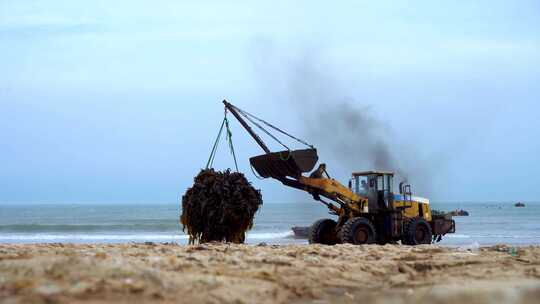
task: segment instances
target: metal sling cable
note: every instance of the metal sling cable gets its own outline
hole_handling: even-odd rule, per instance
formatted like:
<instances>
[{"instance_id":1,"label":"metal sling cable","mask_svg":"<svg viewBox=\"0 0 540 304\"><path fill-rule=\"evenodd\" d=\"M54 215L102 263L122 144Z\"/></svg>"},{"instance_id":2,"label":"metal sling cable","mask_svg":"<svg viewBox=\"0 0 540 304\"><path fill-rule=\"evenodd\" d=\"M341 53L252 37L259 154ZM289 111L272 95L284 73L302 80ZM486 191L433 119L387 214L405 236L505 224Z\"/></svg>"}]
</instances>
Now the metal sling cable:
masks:
<instances>
[{"instance_id":1,"label":"metal sling cable","mask_svg":"<svg viewBox=\"0 0 540 304\"><path fill-rule=\"evenodd\" d=\"M226 113L225 111L225 115L218 133L218 135L215 141L210 155L206 166L206 170L213 166L213 164L218 147L221 140L222 135L224 127L226 128L226 139L228 142L229 148L234 160L236 171L239 172L237 161L232 140L232 133L230 130L229 124Z\"/></svg>"},{"instance_id":2,"label":"metal sling cable","mask_svg":"<svg viewBox=\"0 0 540 304\"><path fill-rule=\"evenodd\" d=\"M239 172L238 167L237 161L236 157L232 140L232 132L230 131L229 122L227 118L227 112L225 112L224 122L226 127L226 137L229 144L229 147L234 160L236 171Z\"/></svg>"},{"instance_id":3,"label":"metal sling cable","mask_svg":"<svg viewBox=\"0 0 540 304\"><path fill-rule=\"evenodd\" d=\"M206 169L209 169L213 164L213 163L218 146L221 136L226 120L226 118L223 119L225 120L223 120L216 139L214 143L213 147L206 166Z\"/></svg>"},{"instance_id":4,"label":"metal sling cable","mask_svg":"<svg viewBox=\"0 0 540 304\"><path fill-rule=\"evenodd\" d=\"M273 129L297 141L311 148L314 148L314 146L301 139L298 138L288 133L258 117L245 111L235 107L237 111L241 112L245 116L249 116L255 119Z\"/></svg>"},{"instance_id":5,"label":"metal sling cable","mask_svg":"<svg viewBox=\"0 0 540 304\"><path fill-rule=\"evenodd\" d=\"M280 144L288 150L290 150L290 148L283 143L277 138L263 127L252 119L241 110L235 107L236 110L247 119L256 126L269 136Z\"/></svg>"}]
</instances>

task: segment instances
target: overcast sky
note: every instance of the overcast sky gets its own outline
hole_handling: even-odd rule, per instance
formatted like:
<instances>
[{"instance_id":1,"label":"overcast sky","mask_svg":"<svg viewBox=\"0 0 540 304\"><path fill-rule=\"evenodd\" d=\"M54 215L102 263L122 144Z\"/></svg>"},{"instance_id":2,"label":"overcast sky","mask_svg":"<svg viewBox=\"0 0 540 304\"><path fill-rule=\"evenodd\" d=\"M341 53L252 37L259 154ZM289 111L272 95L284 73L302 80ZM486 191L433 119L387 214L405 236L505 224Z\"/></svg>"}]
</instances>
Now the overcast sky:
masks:
<instances>
[{"instance_id":1,"label":"overcast sky","mask_svg":"<svg viewBox=\"0 0 540 304\"><path fill-rule=\"evenodd\" d=\"M409 168L408 177L417 193L436 200L469 201L540 200L540 164L540 1L341 1L336 3L309 1L19 1L0 0L0 202L176 202L206 161L223 115L223 98L276 124L316 145L331 174L346 183L351 171L373 169L361 152L344 162L342 154L350 154L352 146L339 147L357 139L360 144L368 138L363 128L343 129L340 118L324 119L325 114L345 106L364 115L377 125L376 137L386 144L399 166ZM231 124L241 170L262 190L267 203L310 199L271 180L258 180L252 175L247 158L262 152L235 121ZM216 161L216 169L233 166L224 144ZM328 130L335 130L335 138L328 138Z\"/></svg>"}]
</instances>

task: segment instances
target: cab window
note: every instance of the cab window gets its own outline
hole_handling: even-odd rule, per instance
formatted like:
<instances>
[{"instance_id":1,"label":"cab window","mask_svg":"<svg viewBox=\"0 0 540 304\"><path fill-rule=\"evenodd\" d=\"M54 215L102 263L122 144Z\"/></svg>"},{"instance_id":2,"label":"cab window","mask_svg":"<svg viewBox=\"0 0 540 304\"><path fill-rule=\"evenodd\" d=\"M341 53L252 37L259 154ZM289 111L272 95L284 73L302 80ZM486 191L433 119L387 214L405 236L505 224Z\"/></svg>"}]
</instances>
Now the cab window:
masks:
<instances>
[{"instance_id":1,"label":"cab window","mask_svg":"<svg viewBox=\"0 0 540 304\"><path fill-rule=\"evenodd\" d=\"M355 184L356 191L354 191L358 194L363 195L367 195L368 191L368 180L367 176L358 176L356 179L356 186Z\"/></svg>"},{"instance_id":2,"label":"cab window","mask_svg":"<svg viewBox=\"0 0 540 304\"><path fill-rule=\"evenodd\" d=\"M386 188L387 188L389 192L393 192L393 177L391 175L387 175L386 178Z\"/></svg>"},{"instance_id":3,"label":"cab window","mask_svg":"<svg viewBox=\"0 0 540 304\"><path fill-rule=\"evenodd\" d=\"M384 190L384 187L385 185L383 176L378 176L377 179L377 190L380 191Z\"/></svg>"}]
</instances>

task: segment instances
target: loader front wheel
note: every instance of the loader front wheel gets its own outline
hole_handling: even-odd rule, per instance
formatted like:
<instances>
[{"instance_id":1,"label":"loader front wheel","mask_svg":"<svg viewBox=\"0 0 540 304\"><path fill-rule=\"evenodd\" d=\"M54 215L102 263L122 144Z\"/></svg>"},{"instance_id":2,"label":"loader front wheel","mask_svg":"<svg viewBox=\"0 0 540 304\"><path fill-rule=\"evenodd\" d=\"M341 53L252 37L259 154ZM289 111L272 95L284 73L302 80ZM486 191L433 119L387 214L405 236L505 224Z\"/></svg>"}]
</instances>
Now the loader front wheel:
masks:
<instances>
[{"instance_id":1,"label":"loader front wheel","mask_svg":"<svg viewBox=\"0 0 540 304\"><path fill-rule=\"evenodd\" d=\"M337 242L336 232L336 228L337 222L331 219L320 219L313 224L310 228L309 235L309 244L316 244L335 245Z\"/></svg>"},{"instance_id":2,"label":"loader front wheel","mask_svg":"<svg viewBox=\"0 0 540 304\"><path fill-rule=\"evenodd\" d=\"M402 240L402 244L410 245L431 244L432 240L432 232L431 228L429 224L425 219L419 217L408 220L405 224Z\"/></svg>"},{"instance_id":3,"label":"loader front wheel","mask_svg":"<svg viewBox=\"0 0 540 304\"><path fill-rule=\"evenodd\" d=\"M349 220L344 224L341 233L342 243L349 243L357 245L368 244L372 244L376 242L376 234L375 229L371 222L367 218L357 217Z\"/></svg>"}]
</instances>

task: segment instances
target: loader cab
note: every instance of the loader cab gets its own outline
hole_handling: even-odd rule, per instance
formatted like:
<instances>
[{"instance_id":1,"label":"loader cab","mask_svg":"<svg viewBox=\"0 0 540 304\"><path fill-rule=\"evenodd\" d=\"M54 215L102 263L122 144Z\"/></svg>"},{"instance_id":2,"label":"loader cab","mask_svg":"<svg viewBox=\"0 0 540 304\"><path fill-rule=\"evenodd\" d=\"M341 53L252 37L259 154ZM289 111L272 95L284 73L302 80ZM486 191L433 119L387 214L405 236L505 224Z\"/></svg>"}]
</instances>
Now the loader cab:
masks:
<instances>
[{"instance_id":1,"label":"loader cab","mask_svg":"<svg viewBox=\"0 0 540 304\"><path fill-rule=\"evenodd\" d=\"M381 211L390 209L393 203L393 182L394 172L377 171L366 171L364 172L353 172L350 186L351 184L351 189L357 194L368 198L368 202L369 210L373 212Z\"/></svg>"}]
</instances>

